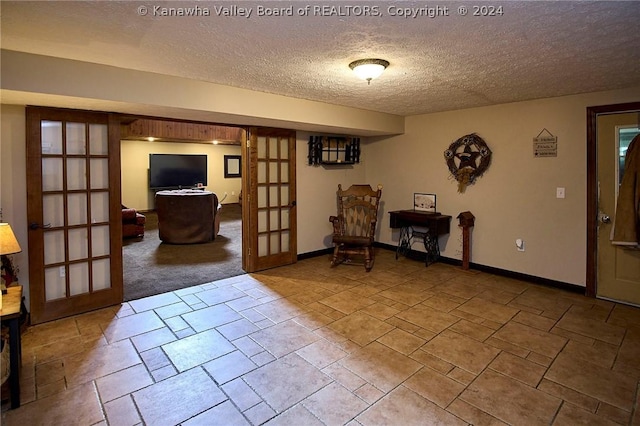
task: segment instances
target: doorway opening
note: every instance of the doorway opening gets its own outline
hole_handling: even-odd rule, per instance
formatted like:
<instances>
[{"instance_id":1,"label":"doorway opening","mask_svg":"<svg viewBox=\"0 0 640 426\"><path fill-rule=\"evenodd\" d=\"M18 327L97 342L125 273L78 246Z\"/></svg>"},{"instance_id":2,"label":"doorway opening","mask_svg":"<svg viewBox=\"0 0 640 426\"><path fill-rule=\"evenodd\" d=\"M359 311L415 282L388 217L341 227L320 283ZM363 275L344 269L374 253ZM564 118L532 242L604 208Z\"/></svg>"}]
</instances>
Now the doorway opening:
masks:
<instances>
[{"instance_id":1,"label":"doorway opening","mask_svg":"<svg viewBox=\"0 0 640 426\"><path fill-rule=\"evenodd\" d=\"M637 129L640 125L640 102L610 105L587 108L587 257L586 295L631 304L639 304L640 294L636 289L640 279L640 252L625 249L613 243L611 239L616 216L618 192L620 188L620 177L624 170L624 157L628 144L624 141L632 136L633 130L629 133L624 129Z\"/></svg>"},{"instance_id":2,"label":"doorway opening","mask_svg":"<svg viewBox=\"0 0 640 426\"><path fill-rule=\"evenodd\" d=\"M246 138L246 132L243 128L215 124L131 116L121 118L121 190L122 205L134 209L145 216L144 235L131 238L123 238L123 279L124 301L128 301L216 281L245 273L242 267L242 222L240 193L242 186L241 174L230 175L224 171L226 167L225 159L230 156L241 158L242 143ZM213 191L221 208L218 212L220 223L219 231L212 241L196 244L167 244L159 239L158 218L155 206L155 194L158 189L150 186L149 159L152 154L195 154L207 156L206 177L200 190Z\"/></svg>"}]
</instances>

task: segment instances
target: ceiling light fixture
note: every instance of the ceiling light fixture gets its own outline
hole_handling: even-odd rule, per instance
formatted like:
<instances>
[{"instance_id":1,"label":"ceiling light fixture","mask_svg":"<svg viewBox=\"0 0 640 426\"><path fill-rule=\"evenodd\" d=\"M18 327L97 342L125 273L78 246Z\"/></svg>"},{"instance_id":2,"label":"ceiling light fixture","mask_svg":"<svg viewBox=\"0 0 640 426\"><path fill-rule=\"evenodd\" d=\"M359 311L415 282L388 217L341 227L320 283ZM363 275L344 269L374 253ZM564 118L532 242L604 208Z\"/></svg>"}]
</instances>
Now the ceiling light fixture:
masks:
<instances>
[{"instance_id":1,"label":"ceiling light fixture","mask_svg":"<svg viewBox=\"0 0 640 426\"><path fill-rule=\"evenodd\" d=\"M362 60L357 60L350 63L349 66L356 74L356 75L362 79L367 80L368 84L370 84L371 80L380 76L385 69L389 66L389 62L385 60L381 59L360 59Z\"/></svg>"}]
</instances>

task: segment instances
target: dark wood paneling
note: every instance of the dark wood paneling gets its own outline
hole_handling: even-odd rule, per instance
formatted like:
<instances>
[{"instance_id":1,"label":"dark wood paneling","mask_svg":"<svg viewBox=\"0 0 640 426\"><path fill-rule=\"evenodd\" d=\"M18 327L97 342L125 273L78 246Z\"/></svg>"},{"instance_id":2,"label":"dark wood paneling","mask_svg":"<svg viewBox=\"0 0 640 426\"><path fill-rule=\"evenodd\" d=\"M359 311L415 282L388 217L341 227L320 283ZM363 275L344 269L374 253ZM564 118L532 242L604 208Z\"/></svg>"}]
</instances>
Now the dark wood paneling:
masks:
<instances>
[{"instance_id":1,"label":"dark wood paneling","mask_svg":"<svg viewBox=\"0 0 640 426\"><path fill-rule=\"evenodd\" d=\"M144 139L152 137L157 141L201 143L206 144L211 144L213 140L217 140L220 144L235 145L240 145L243 138L244 129L237 127L231 127L207 124L173 121L145 119L138 119L126 124L122 124L121 135L122 139Z\"/></svg>"}]
</instances>

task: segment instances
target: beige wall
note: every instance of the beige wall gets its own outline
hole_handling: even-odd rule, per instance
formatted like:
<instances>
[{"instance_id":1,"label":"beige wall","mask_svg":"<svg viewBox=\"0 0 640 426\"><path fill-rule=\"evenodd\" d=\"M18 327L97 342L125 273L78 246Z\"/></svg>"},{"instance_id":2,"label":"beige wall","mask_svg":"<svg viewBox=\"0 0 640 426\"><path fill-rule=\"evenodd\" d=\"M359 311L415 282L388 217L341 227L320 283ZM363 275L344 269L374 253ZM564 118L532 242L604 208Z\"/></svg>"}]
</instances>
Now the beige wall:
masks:
<instances>
[{"instance_id":1,"label":"beige wall","mask_svg":"<svg viewBox=\"0 0 640 426\"><path fill-rule=\"evenodd\" d=\"M297 241L298 253L306 253L331 247L332 226L329 222L329 215L336 215L336 191L339 183L346 187L354 183L367 183L365 176L365 164L367 157L366 148L362 154L360 164L336 166L314 166L308 165L308 141L311 133L303 132L298 132L296 148L297 190L297 219L298 237ZM313 135L323 135L320 133L313 133Z\"/></svg>"},{"instance_id":2,"label":"beige wall","mask_svg":"<svg viewBox=\"0 0 640 426\"><path fill-rule=\"evenodd\" d=\"M471 261L484 265L583 286L586 282L586 107L640 100L640 88L630 90L563 97L410 117L406 118L406 131L404 135L372 141L362 149L367 154L366 173L368 180L383 183L385 187L383 194L384 204L379 242L397 245L400 232L391 230L388 225L388 211L412 208L413 192L437 193L437 211L453 216L451 234L440 239L442 255L461 260L462 239L456 216L463 211L471 211L476 217L471 240ZM451 178L442 153L459 137L474 132L482 137L493 152L492 162L487 172L463 194L457 193L457 182ZM545 128L558 137L558 153L556 158L533 158L533 139ZM525 252L517 252L515 244L517 237L525 240ZM556 199L556 187L566 188L566 199Z\"/></svg>"},{"instance_id":3,"label":"beige wall","mask_svg":"<svg viewBox=\"0 0 640 426\"><path fill-rule=\"evenodd\" d=\"M0 112L0 198L0 207L2 211L2 221L10 224L23 251L12 256L14 263L19 269L18 276L19 282L28 288L29 277L28 270L28 226L26 218L26 149L25 145L26 135L25 108L22 106L2 105ZM28 291L24 291L28 302Z\"/></svg>"},{"instance_id":4,"label":"beige wall","mask_svg":"<svg viewBox=\"0 0 640 426\"><path fill-rule=\"evenodd\" d=\"M211 145L195 143L160 142L136 141L125 140L121 141L122 203L128 207L144 210L154 210L154 192L149 189L148 178L149 154L153 153L166 154L207 154L208 182L206 189L216 193L220 201L227 195L223 203L237 203L242 181L240 178L224 178L224 155L241 155L241 147L230 145Z\"/></svg>"}]
</instances>

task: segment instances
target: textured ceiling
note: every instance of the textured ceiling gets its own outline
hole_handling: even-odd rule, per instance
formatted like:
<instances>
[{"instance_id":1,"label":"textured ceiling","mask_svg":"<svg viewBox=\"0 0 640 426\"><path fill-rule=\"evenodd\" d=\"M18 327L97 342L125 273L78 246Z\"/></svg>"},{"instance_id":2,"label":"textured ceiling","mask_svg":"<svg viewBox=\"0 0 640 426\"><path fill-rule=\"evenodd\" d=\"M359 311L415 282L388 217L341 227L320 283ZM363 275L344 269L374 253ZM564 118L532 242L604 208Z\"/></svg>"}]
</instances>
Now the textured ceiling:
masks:
<instances>
[{"instance_id":1,"label":"textured ceiling","mask_svg":"<svg viewBox=\"0 0 640 426\"><path fill-rule=\"evenodd\" d=\"M640 3L633 1L539 1L475 2L486 10L495 5L502 7L502 16L473 16L473 3L456 1L426 2L403 1L394 2L328 1L321 2L289 1L250 2L242 1L120 2L100 1L96 2L52 1L47 2L1 1L1 24L2 48L190 78L260 91L407 116L424 113L636 86L640 85ZM367 57L384 58L391 64L382 76L368 84L354 76L348 65L351 61ZM418 8L437 5L448 8L448 16L406 18L392 15L397 8ZM159 16L155 7L198 7L199 12L211 15L197 17ZM294 16L257 17L259 7L290 7ZM223 7L230 12L234 7L251 8L251 17L222 16ZM368 5L380 16L362 16ZM467 6L468 14L462 17L458 12L459 6ZM309 16L298 16L298 10L308 7Z\"/></svg>"}]
</instances>

